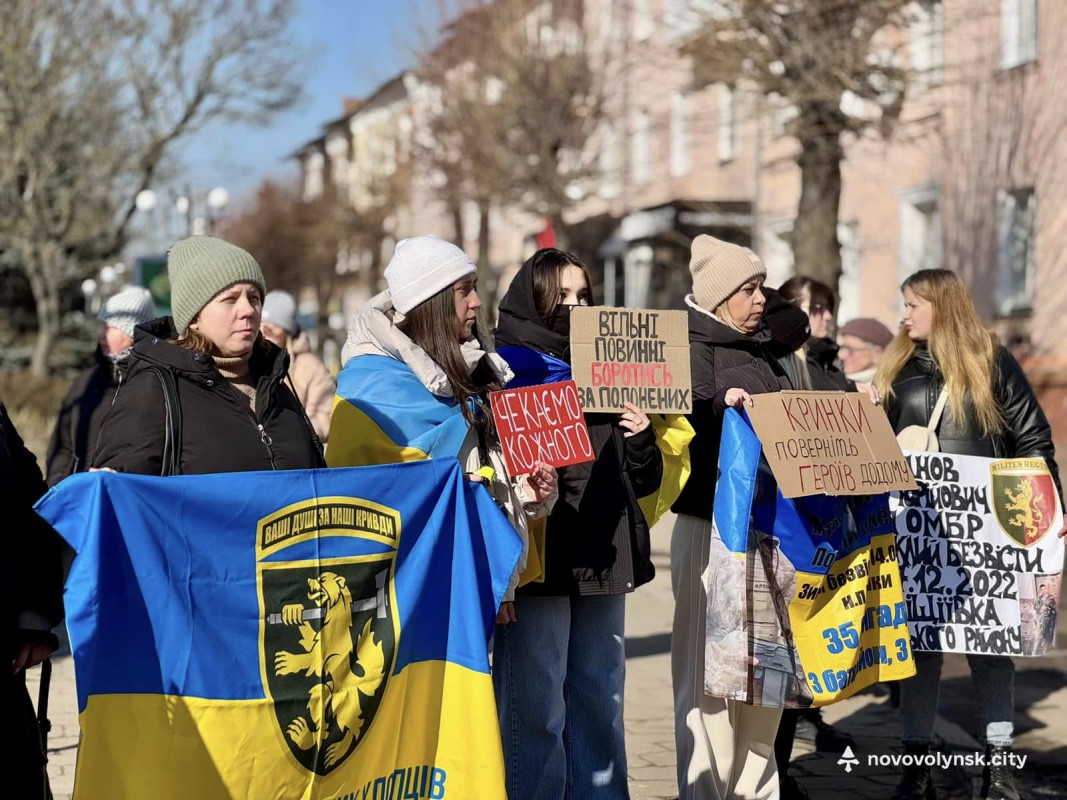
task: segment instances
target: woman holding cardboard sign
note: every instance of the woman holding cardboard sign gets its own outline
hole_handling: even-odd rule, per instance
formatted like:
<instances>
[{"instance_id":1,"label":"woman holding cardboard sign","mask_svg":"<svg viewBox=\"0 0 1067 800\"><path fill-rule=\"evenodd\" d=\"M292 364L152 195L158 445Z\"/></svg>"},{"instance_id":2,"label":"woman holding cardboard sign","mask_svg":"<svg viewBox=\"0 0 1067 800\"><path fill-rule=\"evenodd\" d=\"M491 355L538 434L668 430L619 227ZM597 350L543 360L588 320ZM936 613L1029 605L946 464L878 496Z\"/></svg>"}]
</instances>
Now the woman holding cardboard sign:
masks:
<instances>
[{"instance_id":1,"label":"woman holding cardboard sign","mask_svg":"<svg viewBox=\"0 0 1067 800\"><path fill-rule=\"evenodd\" d=\"M967 287L955 273L947 270L922 270L911 275L902 286L905 307L902 328L883 356L874 382L886 399L886 412L904 449L924 449L990 458L1044 458L1062 496L1049 424L1020 365L981 323ZM1018 798L1013 772L1004 760L1012 745L1014 665L1009 656L967 654L977 694L987 754L997 757L984 768L982 798ZM917 675L901 683L901 712L905 752L926 756L933 741L943 654L923 651L913 653ZM906 767L895 798L934 797L930 767Z\"/></svg>"},{"instance_id":2,"label":"woman holding cardboard sign","mask_svg":"<svg viewBox=\"0 0 1067 800\"><path fill-rule=\"evenodd\" d=\"M560 468L560 496L543 533L545 580L520 587L516 600L517 623L497 630L494 642L494 678L503 738L509 797L518 800L561 800L566 797L617 799L628 798L622 705L625 659L623 643L625 595L653 578L648 524L638 500L655 493L660 486L665 466L649 416L629 403L624 414L585 414L596 461ZM589 270L574 256L555 249L541 249L522 266L501 302L496 344L517 375L514 386L570 380L570 318L573 307L593 305Z\"/></svg>"},{"instance_id":3,"label":"woman holding cardboard sign","mask_svg":"<svg viewBox=\"0 0 1067 800\"><path fill-rule=\"evenodd\" d=\"M508 475L491 415L488 393L509 383L514 374L479 334L477 320L480 304L475 266L461 249L436 237L424 236L400 241L384 275L389 288L366 303L354 319L342 355L344 366L339 377L327 458L328 466L355 466L432 458L457 457L474 480L482 481L523 540L524 550L504 597L497 623L515 621L513 595L527 558L527 521L546 516L557 498L557 477L554 468L537 461L531 474L512 478Z\"/></svg>"},{"instance_id":4,"label":"woman holding cardboard sign","mask_svg":"<svg viewBox=\"0 0 1067 800\"><path fill-rule=\"evenodd\" d=\"M704 677L707 597L702 576L708 565L712 548L712 517L722 425L726 409L751 405L753 395L793 388L778 359L794 351L808 339L809 327L805 313L763 286L767 270L752 250L702 235L693 240L691 266L694 292L685 299L688 307L694 404L690 419L697 434L691 445L692 476L673 508L678 515L671 542L671 571L676 604L672 640L672 672L675 702L675 727L680 800L731 797L760 799L779 796L779 781L773 747L782 709L751 705L731 699L706 695ZM766 323L772 313L776 319L775 330L791 331L790 341L776 341Z\"/></svg>"}]
</instances>

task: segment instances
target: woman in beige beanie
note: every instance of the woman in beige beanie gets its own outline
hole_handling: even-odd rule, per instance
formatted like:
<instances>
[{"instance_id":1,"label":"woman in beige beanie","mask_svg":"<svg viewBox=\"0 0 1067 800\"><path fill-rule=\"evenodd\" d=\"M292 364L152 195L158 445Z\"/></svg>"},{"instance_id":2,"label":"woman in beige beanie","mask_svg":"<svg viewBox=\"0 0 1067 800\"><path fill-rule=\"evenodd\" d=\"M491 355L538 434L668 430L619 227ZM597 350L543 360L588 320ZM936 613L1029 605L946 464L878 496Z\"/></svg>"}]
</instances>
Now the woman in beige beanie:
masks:
<instances>
[{"instance_id":1,"label":"woman in beige beanie","mask_svg":"<svg viewBox=\"0 0 1067 800\"><path fill-rule=\"evenodd\" d=\"M782 709L750 705L743 702L705 694L705 644L707 621L707 597L702 576L707 568L713 543L712 516L722 423L726 408L751 405L751 395L792 388L777 359L806 341L809 330L805 314L763 287L767 269L751 250L701 234L693 242L690 268L693 278L693 293L687 297L694 403L690 421L697 434L690 446L693 474L672 510L678 515L671 541L671 572L676 604L672 640L672 674L674 689L679 800L701 800L724 797L763 800L779 797L779 783L773 747ZM779 341L772 337L766 318L771 312L775 317L775 330L791 332L792 341Z\"/></svg>"}]
</instances>

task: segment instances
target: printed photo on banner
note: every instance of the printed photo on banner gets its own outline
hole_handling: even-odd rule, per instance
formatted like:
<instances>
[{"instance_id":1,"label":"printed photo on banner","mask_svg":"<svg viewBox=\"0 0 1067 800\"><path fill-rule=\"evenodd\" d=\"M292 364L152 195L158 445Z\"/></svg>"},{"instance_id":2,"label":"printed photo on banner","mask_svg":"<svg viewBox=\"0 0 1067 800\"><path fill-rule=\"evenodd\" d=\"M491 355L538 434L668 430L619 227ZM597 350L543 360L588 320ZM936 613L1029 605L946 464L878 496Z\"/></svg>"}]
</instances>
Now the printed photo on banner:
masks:
<instances>
[{"instance_id":1,"label":"printed photo on banner","mask_svg":"<svg viewBox=\"0 0 1067 800\"><path fill-rule=\"evenodd\" d=\"M1051 473L1043 459L993 459L960 455L909 451L905 454L918 483L917 490L894 493L891 498L914 650L1023 656L1041 655L1053 649L1065 544L1056 534L1063 526L1063 512Z\"/></svg>"},{"instance_id":2,"label":"printed photo on banner","mask_svg":"<svg viewBox=\"0 0 1067 800\"><path fill-rule=\"evenodd\" d=\"M729 409L725 416L708 567L703 576L707 600L707 614L704 687L707 694L765 706L793 708L824 705L843 699L876 682L903 679L914 674L902 585L898 568L894 532L887 494L836 497L823 494L786 498L764 454L767 450L746 418Z\"/></svg>"},{"instance_id":3,"label":"printed photo on banner","mask_svg":"<svg viewBox=\"0 0 1067 800\"><path fill-rule=\"evenodd\" d=\"M569 380L560 382L499 391L490 393L490 401L506 465L511 475L530 474L538 461L557 467L593 461L595 456L575 383Z\"/></svg>"},{"instance_id":4,"label":"printed photo on banner","mask_svg":"<svg viewBox=\"0 0 1067 800\"><path fill-rule=\"evenodd\" d=\"M622 412L627 402L646 412L687 414L692 412L692 389L687 316L684 311L664 311L590 306L574 308L572 312L570 347L573 376L581 396L583 409L587 412Z\"/></svg>"}]
</instances>

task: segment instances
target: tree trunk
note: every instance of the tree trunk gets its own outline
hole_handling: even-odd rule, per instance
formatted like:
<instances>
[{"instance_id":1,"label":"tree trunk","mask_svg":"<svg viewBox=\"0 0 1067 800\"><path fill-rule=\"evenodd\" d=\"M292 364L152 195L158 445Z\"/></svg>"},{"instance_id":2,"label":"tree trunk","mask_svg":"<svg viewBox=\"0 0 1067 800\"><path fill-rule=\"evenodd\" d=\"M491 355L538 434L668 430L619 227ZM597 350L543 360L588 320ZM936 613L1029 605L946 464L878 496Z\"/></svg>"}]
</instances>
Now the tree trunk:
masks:
<instances>
[{"instance_id":1,"label":"tree trunk","mask_svg":"<svg viewBox=\"0 0 1067 800\"><path fill-rule=\"evenodd\" d=\"M565 251L569 251L570 245L570 239L563 218L562 209L551 214L550 218L556 237L556 247L561 250Z\"/></svg>"},{"instance_id":2,"label":"tree trunk","mask_svg":"<svg viewBox=\"0 0 1067 800\"><path fill-rule=\"evenodd\" d=\"M453 243L463 250L465 237L464 232L464 225L462 204L457 201L453 200L449 202L449 211L451 215L453 224Z\"/></svg>"},{"instance_id":3,"label":"tree trunk","mask_svg":"<svg viewBox=\"0 0 1067 800\"><path fill-rule=\"evenodd\" d=\"M490 253L491 238L490 223L490 202L484 199L478 201L479 215L479 227L477 265L480 278L479 285L482 302L486 319L490 326L495 325L499 289L498 285L499 275L491 274Z\"/></svg>"},{"instance_id":4,"label":"tree trunk","mask_svg":"<svg viewBox=\"0 0 1067 800\"><path fill-rule=\"evenodd\" d=\"M837 229L842 186L841 163L844 154L838 135L827 136L826 127L821 127L805 138L801 132L801 153L797 161L801 171L801 194L794 228L792 245L795 259L796 274L815 279L828 285L837 296L842 266Z\"/></svg>"},{"instance_id":5,"label":"tree trunk","mask_svg":"<svg viewBox=\"0 0 1067 800\"><path fill-rule=\"evenodd\" d=\"M50 361L53 348L60 332L61 322L58 285L54 279L52 266L42 263L43 259L33 256L32 261L28 262L31 289L35 302L38 330L32 353L30 368L32 373L37 376L47 376L50 371Z\"/></svg>"}]
</instances>

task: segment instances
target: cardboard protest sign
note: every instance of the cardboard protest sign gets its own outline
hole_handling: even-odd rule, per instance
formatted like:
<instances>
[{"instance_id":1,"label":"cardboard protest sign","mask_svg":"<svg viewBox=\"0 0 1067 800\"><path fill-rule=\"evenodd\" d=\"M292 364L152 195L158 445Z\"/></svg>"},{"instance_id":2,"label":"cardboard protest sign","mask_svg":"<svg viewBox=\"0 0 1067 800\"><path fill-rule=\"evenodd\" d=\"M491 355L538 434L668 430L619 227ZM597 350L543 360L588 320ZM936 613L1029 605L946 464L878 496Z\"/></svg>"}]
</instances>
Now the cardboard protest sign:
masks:
<instances>
[{"instance_id":1,"label":"cardboard protest sign","mask_svg":"<svg viewBox=\"0 0 1067 800\"><path fill-rule=\"evenodd\" d=\"M753 395L754 406L746 410L784 497L791 498L820 494L833 495L866 495L917 488L885 414L865 394L833 392L781 392Z\"/></svg>"},{"instance_id":2,"label":"cardboard protest sign","mask_svg":"<svg viewBox=\"0 0 1067 800\"><path fill-rule=\"evenodd\" d=\"M918 490L895 493L891 499L914 650L1025 656L1041 655L1054 647L1065 543L1056 535L1063 528L1063 510L1049 469L1043 459L996 460L970 456L909 451L905 454L918 483Z\"/></svg>"},{"instance_id":3,"label":"cardboard protest sign","mask_svg":"<svg viewBox=\"0 0 1067 800\"><path fill-rule=\"evenodd\" d=\"M624 403L628 402L646 412L688 414L692 409L692 393L687 314L683 311L662 311L605 307L574 307L571 318L571 355L572 371L586 412L624 412Z\"/></svg>"},{"instance_id":4,"label":"cardboard protest sign","mask_svg":"<svg viewBox=\"0 0 1067 800\"><path fill-rule=\"evenodd\" d=\"M703 579L707 600L704 676L704 693L762 706L793 708L824 705L843 699L876 682L906 678L915 674L902 584L898 568L893 523L886 493L862 497L817 496L786 499L779 490L753 430L737 412L729 409L724 420L708 564Z\"/></svg>"},{"instance_id":5,"label":"cardboard protest sign","mask_svg":"<svg viewBox=\"0 0 1067 800\"><path fill-rule=\"evenodd\" d=\"M574 380L490 393L490 400L506 464L512 476L530 473L536 460L558 467L595 460L594 454Z\"/></svg>"}]
</instances>

